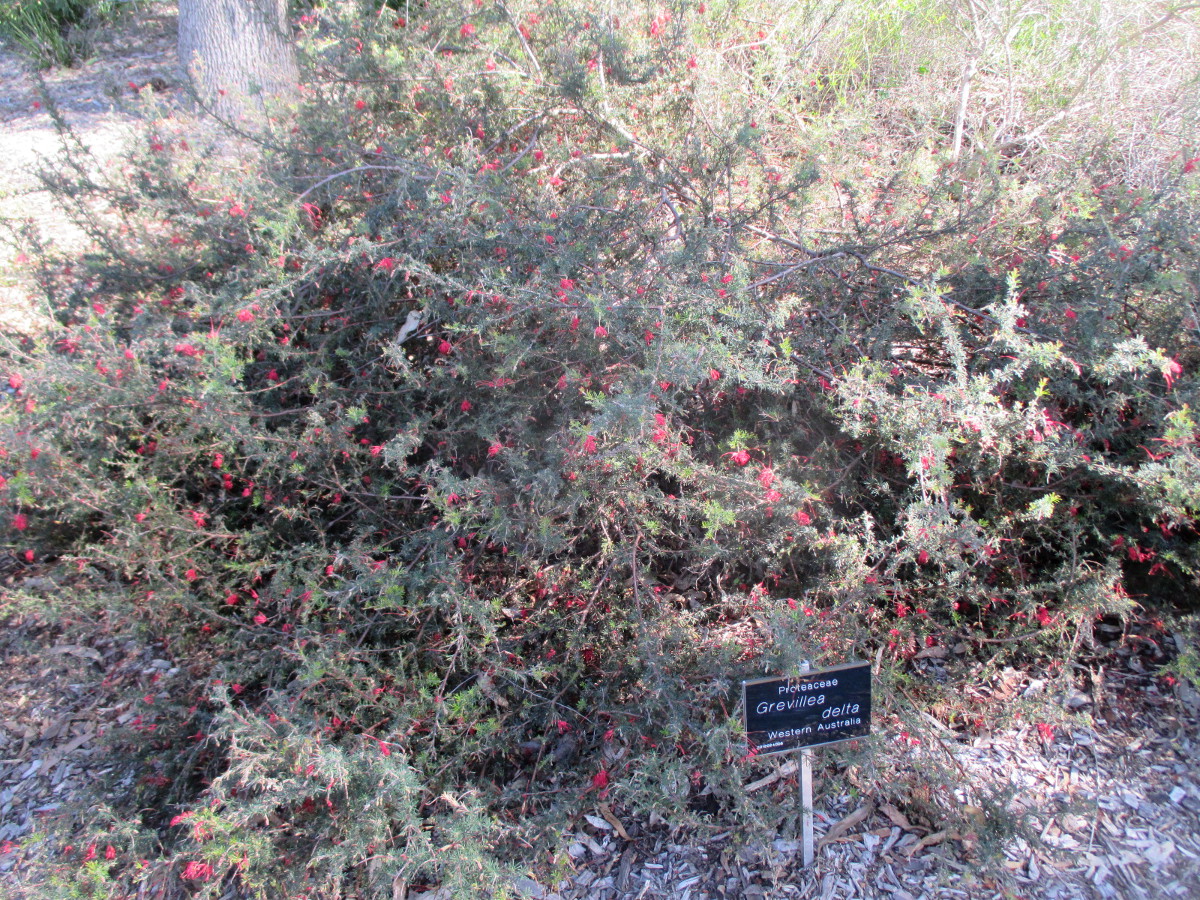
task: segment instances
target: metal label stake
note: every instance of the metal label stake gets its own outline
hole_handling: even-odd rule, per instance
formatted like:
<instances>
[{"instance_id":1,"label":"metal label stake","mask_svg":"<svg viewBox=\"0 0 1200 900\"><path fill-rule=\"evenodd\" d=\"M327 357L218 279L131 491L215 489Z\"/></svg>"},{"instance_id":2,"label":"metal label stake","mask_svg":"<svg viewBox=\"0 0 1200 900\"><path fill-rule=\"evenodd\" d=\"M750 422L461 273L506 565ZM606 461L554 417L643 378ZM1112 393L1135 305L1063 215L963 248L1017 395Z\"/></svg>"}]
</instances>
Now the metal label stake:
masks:
<instances>
[{"instance_id":1,"label":"metal label stake","mask_svg":"<svg viewBox=\"0 0 1200 900\"><path fill-rule=\"evenodd\" d=\"M807 868L813 865L815 852L814 847L813 787L812 772L812 751L808 749L803 749L800 755L802 822L802 841L803 865ZM811 669L810 662L806 660L801 663L800 672L805 673Z\"/></svg>"}]
</instances>

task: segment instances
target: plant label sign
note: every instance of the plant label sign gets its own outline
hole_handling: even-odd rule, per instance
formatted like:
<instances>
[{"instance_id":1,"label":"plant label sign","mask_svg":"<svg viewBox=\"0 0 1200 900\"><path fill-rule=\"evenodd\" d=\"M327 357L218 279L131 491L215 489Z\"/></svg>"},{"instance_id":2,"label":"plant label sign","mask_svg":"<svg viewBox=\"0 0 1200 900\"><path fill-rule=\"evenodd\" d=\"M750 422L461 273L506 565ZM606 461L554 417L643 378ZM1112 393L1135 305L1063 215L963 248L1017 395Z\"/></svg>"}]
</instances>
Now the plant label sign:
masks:
<instances>
[{"instance_id":1,"label":"plant label sign","mask_svg":"<svg viewBox=\"0 0 1200 900\"><path fill-rule=\"evenodd\" d=\"M751 751L760 756L825 745L866 736L870 733L871 693L871 663L862 662L806 672L793 678L764 678L743 682L743 704L745 728Z\"/></svg>"}]
</instances>

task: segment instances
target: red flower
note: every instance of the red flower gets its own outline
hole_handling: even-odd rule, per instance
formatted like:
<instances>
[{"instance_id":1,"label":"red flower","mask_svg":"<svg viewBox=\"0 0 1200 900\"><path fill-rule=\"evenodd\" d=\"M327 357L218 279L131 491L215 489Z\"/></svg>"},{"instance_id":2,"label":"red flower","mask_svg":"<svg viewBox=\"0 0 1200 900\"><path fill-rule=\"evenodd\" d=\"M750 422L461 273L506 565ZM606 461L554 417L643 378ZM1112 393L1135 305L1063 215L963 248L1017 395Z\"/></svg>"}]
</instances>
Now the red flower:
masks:
<instances>
[{"instance_id":1,"label":"red flower","mask_svg":"<svg viewBox=\"0 0 1200 900\"><path fill-rule=\"evenodd\" d=\"M383 740L378 741L378 746L381 753L385 757L389 757L392 751Z\"/></svg>"},{"instance_id":2,"label":"red flower","mask_svg":"<svg viewBox=\"0 0 1200 900\"><path fill-rule=\"evenodd\" d=\"M28 526L28 520L25 514L19 513L14 516L13 523L14 528L19 531L25 530Z\"/></svg>"},{"instance_id":3,"label":"red flower","mask_svg":"<svg viewBox=\"0 0 1200 900\"><path fill-rule=\"evenodd\" d=\"M9 376L8 383L11 388L18 391L23 385L23 376L19 373L15 373Z\"/></svg>"},{"instance_id":4,"label":"red flower","mask_svg":"<svg viewBox=\"0 0 1200 900\"><path fill-rule=\"evenodd\" d=\"M463 400L460 406L461 411L465 413L470 411L472 407L471 401L467 400Z\"/></svg>"},{"instance_id":5,"label":"red flower","mask_svg":"<svg viewBox=\"0 0 1200 900\"><path fill-rule=\"evenodd\" d=\"M730 457L731 461L737 465L743 467L749 463L751 458L749 452L744 448L724 455Z\"/></svg>"},{"instance_id":6,"label":"red flower","mask_svg":"<svg viewBox=\"0 0 1200 900\"><path fill-rule=\"evenodd\" d=\"M760 470L758 477L759 483L765 488L770 488L774 480L775 476L773 470L770 468L764 468Z\"/></svg>"},{"instance_id":7,"label":"red flower","mask_svg":"<svg viewBox=\"0 0 1200 900\"><path fill-rule=\"evenodd\" d=\"M265 614L260 612L253 617L253 621L259 625L264 625L268 620Z\"/></svg>"},{"instance_id":8,"label":"red flower","mask_svg":"<svg viewBox=\"0 0 1200 900\"><path fill-rule=\"evenodd\" d=\"M594 331L595 337L602 338L608 336L607 329L602 325L598 325Z\"/></svg>"},{"instance_id":9,"label":"red flower","mask_svg":"<svg viewBox=\"0 0 1200 900\"><path fill-rule=\"evenodd\" d=\"M188 880L199 880L206 881L211 879L213 875L213 868L211 864L197 861L190 861L184 869L182 877Z\"/></svg>"},{"instance_id":10,"label":"red flower","mask_svg":"<svg viewBox=\"0 0 1200 900\"><path fill-rule=\"evenodd\" d=\"M473 24L467 23L460 28L460 35L465 38L473 36L476 32L476 28Z\"/></svg>"},{"instance_id":11,"label":"red flower","mask_svg":"<svg viewBox=\"0 0 1200 900\"><path fill-rule=\"evenodd\" d=\"M255 315L248 309L242 309L237 314L237 318L239 321L244 323L253 321Z\"/></svg>"},{"instance_id":12,"label":"red flower","mask_svg":"<svg viewBox=\"0 0 1200 900\"><path fill-rule=\"evenodd\" d=\"M443 340L438 344L437 352L442 355L447 355L451 353L453 349L452 345L447 340Z\"/></svg>"},{"instance_id":13,"label":"red flower","mask_svg":"<svg viewBox=\"0 0 1200 900\"><path fill-rule=\"evenodd\" d=\"M186 580L190 582L196 580L198 576L197 572L194 568L190 568L185 572L185 576Z\"/></svg>"},{"instance_id":14,"label":"red flower","mask_svg":"<svg viewBox=\"0 0 1200 900\"><path fill-rule=\"evenodd\" d=\"M584 439L583 448L584 452L588 454L592 454L596 452L597 446L596 441L593 435L589 435Z\"/></svg>"},{"instance_id":15,"label":"red flower","mask_svg":"<svg viewBox=\"0 0 1200 900\"><path fill-rule=\"evenodd\" d=\"M1174 379L1178 377L1183 372L1182 367L1177 360L1173 359L1169 361L1167 372L1163 374L1168 388L1172 386Z\"/></svg>"},{"instance_id":16,"label":"red flower","mask_svg":"<svg viewBox=\"0 0 1200 900\"><path fill-rule=\"evenodd\" d=\"M115 859L116 855L115 849L112 845L108 845L105 850L105 860L111 860Z\"/></svg>"},{"instance_id":17,"label":"red flower","mask_svg":"<svg viewBox=\"0 0 1200 900\"><path fill-rule=\"evenodd\" d=\"M609 785L609 775L607 771L601 768L592 778L592 787L598 790L603 790Z\"/></svg>"},{"instance_id":18,"label":"red flower","mask_svg":"<svg viewBox=\"0 0 1200 900\"><path fill-rule=\"evenodd\" d=\"M925 550L921 550L918 555L917 559L919 564L923 565L927 563L929 558L928 552Z\"/></svg>"},{"instance_id":19,"label":"red flower","mask_svg":"<svg viewBox=\"0 0 1200 900\"><path fill-rule=\"evenodd\" d=\"M793 517L799 526L807 526L811 524L811 517L807 512L801 511L797 511Z\"/></svg>"},{"instance_id":20,"label":"red flower","mask_svg":"<svg viewBox=\"0 0 1200 900\"><path fill-rule=\"evenodd\" d=\"M355 102L355 107L357 110L361 110L365 109L367 104L364 100L360 99Z\"/></svg>"},{"instance_id":21,"label":"red flower","mask_svg":"<svg viewBox=\"0 0 1200 900\"><path fill-rule=\"evenodd\" d=\"M494 443L489 446L487 454L489 458L496 456L503 450L503 446L499 443Z\"/></svg>"}]
</instances>

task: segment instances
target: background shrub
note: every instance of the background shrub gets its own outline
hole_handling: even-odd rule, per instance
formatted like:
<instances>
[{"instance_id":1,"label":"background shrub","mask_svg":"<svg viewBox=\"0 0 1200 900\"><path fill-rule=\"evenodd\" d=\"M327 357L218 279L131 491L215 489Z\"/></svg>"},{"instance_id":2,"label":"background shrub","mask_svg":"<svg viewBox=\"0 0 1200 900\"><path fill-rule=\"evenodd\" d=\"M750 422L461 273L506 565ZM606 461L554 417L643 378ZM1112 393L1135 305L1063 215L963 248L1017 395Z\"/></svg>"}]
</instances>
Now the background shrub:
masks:
<instances>
[{"instance_id":1,"label":"background shrub","mask_svg":"<svg viewBox=\"0 0 1200 900\"><path fill-rule=\"evenodd\" d=\"M46 68L55 65L71 65L89 52L89 31L117 10L117 0L8 0L0 9L0 38L13 42L28 54L39 67Z\"/></svg>"},{"instance_id":2,"label":"background shrub","mask_svg":"<svg viewBox=\"0 0 1200 900\"><path fill-rule=\"evenodd\" d=\"M396 8L329 3L300 29L311 75L300 110L284 111L252 160L235 168L161 117L131 147L126 168L101 174L73 151L45 179L95 235L96 250L72 261L39 255L31 272L57 327L8 339L4 501L15 553L33 552L70 592L19 597L27 609L99 616L164 638L189 668L177 708L149 711L125 740L140 820L122 832L129 845L155 846L156 865L113 878L182 878L216 894L229 877L266 897L303 890L388 896L394 882L452 881L465 897L497 885L523 847L553 844L565 814L603 798L680 824L716 812L756 828L777 828L796 813L743 792L746 757L736 709L738 679L862 657L877 660L880 733L903 712L891 685L908 683L926 699L946 688L914 680L909 661L924 649L964 644L983 669L1016 652L1069 659L1100 615L1128 612L1134 594L1191 591L1195 572L1196 161L1187 137L1131 167L1098 128L1075 165L1058 162L1052 141L1083 141L1073 98L1052 114L1009 68L1030 142L1016 155L975 129L953 164L955 78L950 67L921 71L912 17L949 31L966 26L931 6L882 7L859 23L814 3L766 33L754 4L419 6ZM980 24L980 49L995 28L1029 61L1057 51L999 20ZM893 766L880 740L865 766Z\"/></svg>"}]
</instances>

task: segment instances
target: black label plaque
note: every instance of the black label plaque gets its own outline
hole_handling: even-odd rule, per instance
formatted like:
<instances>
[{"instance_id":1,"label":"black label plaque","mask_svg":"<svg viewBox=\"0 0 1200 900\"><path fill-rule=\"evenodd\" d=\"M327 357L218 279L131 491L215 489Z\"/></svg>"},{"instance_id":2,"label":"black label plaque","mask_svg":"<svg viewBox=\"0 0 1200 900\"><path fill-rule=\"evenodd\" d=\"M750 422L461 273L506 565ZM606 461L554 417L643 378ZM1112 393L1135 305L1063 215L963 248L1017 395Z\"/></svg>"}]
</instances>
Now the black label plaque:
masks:
<instances>
[{"instance_id":1,"label":"black label plaque","mask_svg":"<svg viewBox=\"0 0 1200 900\"><path fill-rule=\"evenodd\" d=\"M743 705L745 726L751 751L759 756L824 745L866 736L870 733L871 693L871 663L861 662L810 672L791 678L766 678L743 682Z\"/></svg>"}]
</instances>

